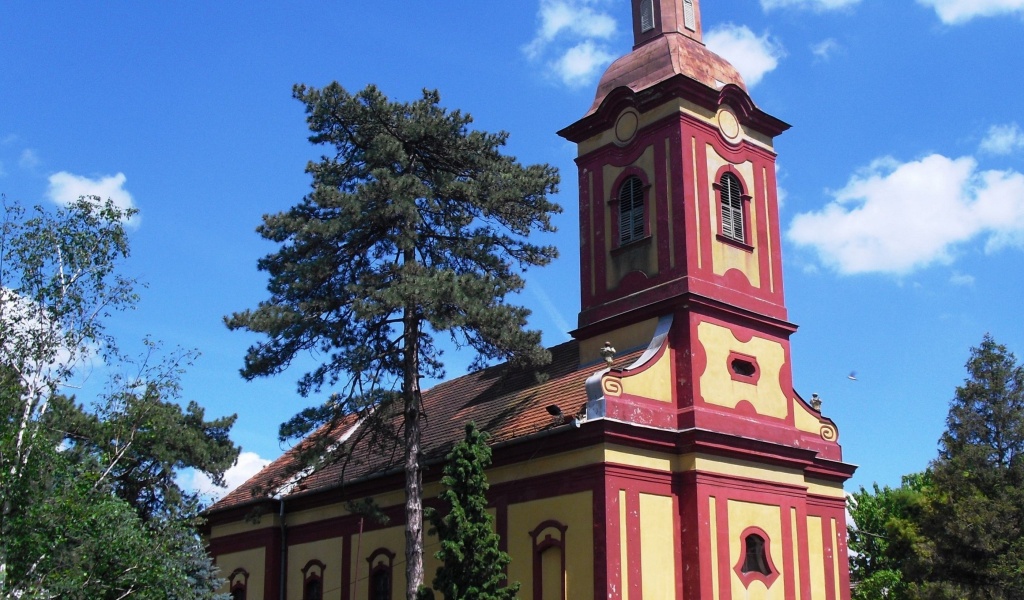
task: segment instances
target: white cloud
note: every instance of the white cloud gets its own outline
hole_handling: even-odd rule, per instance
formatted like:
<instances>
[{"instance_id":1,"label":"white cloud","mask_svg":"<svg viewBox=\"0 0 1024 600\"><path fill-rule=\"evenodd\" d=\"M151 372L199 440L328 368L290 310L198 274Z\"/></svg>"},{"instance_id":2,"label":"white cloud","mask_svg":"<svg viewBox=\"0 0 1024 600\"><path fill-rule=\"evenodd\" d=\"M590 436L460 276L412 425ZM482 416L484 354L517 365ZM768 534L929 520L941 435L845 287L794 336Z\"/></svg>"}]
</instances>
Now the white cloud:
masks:
<instances>
[{"instance_id":1,"label":"white cloud","mask_svg":"<svg viewBox=\"0 0 1024 600\"><path fill-rule=\"evenodd\" d=\"M538 16L538 28L532 41L522 48L529 60L543 60L550 70L550 74L566 85L576 86L588 83L595 78L601 68L610 63L614 56L605 44L617 33L617 24L614 18L602 9L608 0L541 0Z\"/></svg>"},{"instance_id":2,"label":"white cloud","mask_svg":"<svg viewBox=\"0 0 1024 600\"><path fill-rule=\"evenodd\" d=\"M69 378L76 376L86 377L90 370L103 364L102 353L97 345L63 329L58 321L50 318L47 307L7 287L0 287L0 364L20 365L19 372L23 389L27 396L52 384L74 387Z\"/></svg>"},{"instance_id":3,"label":"white cloud","mask_svg":"<svg viewBox=\"0 0 1024 600\"><path fill-rule=\"evenodd\" d=\"M979 147L980 150L991 154L1002 155L1010 154L1016 150L1024 149L1024 131L1021 130L1017 123L1012 123L1003 125L993 125L989 130L986 136L982 141Z\"/></svg>"},{"instance_id":4,"label":"white cloud","mask_svg":"<svg viewBox=\"0 0 1024 600\"><path fill-rule=\"evenodd\" d=\"M40 160L36 152L31 149L24 149L21 153L19 160L19 167L26 170L31 170L35 168L40 164Z\"/></svg>"},{"instance_id":5,"label":"white cloud","mask_svg":"<svg viewBox=\"0 0 1024 600\"><path fill-rule=\"evenodd\" d=\"M783 180L787 178L787 174L782 167L777 161L775 165L776 183L776 194L778 207L781 209L785 204L789 195L787 190L783 186Z\"/></svg>"},{"instance_id":6,"label":"white cloud","mask_svg":"<svg viewBox=\"0 0 1024 600\"><path fill-rule=\"evenodd\" d=\"M567 50L560 58L553 62L553 66L558 76L564 84L573 87L581 86L590 82L598 73L601 68L610 63L614 56L591 41L585 41Z\"/></svg>"},{"instance_id":7,"label":"white cloud","mask_svg":"<svg viewBox=\"0 0 1024 600\"><path fill-rule=\"evenodd\" d=\"M819 211L799 214L793 219L787 235L794 243L814 249L824 264L843 274L875 272L902 275L935 263L949 264L954 260L956 247L979 237L985 238L985 251L991 252L1007 246L1024 247L1024 174L1012 171L979 171L975 159L968 157L953 159L934 154L916 161L901 163L889 158L879 160L851 178L844 188L834 193L834 201Z\"/></svg>"},{"instance_id":8,"label":"white cloud","mask_svg":"<svg viewBox=\"0 0 1024 600\"><path fill-rule=\"evenodd\" d=\"M538 15L540 23L534 39L523 50L532 58L538 56L546 47L563 33L581 38L590 38L609 39L616 31L617 25L614 19L606 13L598 11L590 6L595 2L583 0L542 0Z\"/></svg>"},{"instance_id":9,"label":"white cloud","mask_svg":"<svg viewBox=\"0 0 1024 600\"><path fill-rule=\"evenodd\" d=\"M235 464L225 472L225 487L216 486L206 474L197 471L191 472L191 477L181 476L179 483L183 487L192 489L206 497L216 500L226 495L249 479L272 461L260 457L256 452L241 452Z\"/></svg>"},{"instance_id":10,"label":"white cloud","mask_svg":"<svg viewBox=\"0 0 1024 600\"><path fill-rule=\"evenodd\" d=\"M832 55L834 53L840 49L839 43L834 38L830 38L813 45L811 49L812 54L819 60L828 60Z\"/></svg>"},{"instance_id":11,"label":"white cloud","mask_svg":"<svg viewBox=\"0 0 1024 600\"><path fill-rule=\"evenodd\" d=\"M964 23L976 17L987 17L1005 14L1019 13L1024 16L1024 0L918 0L919 4L933 8L943 23L951 25Z\"/></svg>"},{"instance_id":12,"label":"white cloud","mask_svg":"<svg viewBox=\"0 0 1024 600\"><path fill-rule=\"evenodd\" d=\"M127 178L122 172L112 176L106 176L94 179L61 171L50 176L47 195L51 201L64 205L68 205L82 196L97 196L103 200L110 199L118 207L122 209L136 208L132 196L124 187ZM140 218L137 213L127 224L134 226L138 226Z\"/></svg>"},{"instance_id":13,"label":"white cloud","mask_svg":"<svg viewBox=\"0 0 1024 600\"><path fill-rule=\"evenodd\" d=\"M781 45L769 38L767 34L758 36L745 26L727 24L704 34L704 41L707 47L727 60L738 70L749 87L756 86L766 74L776 68L780 59L786 55Z\"/></svg>"},{"instance_id":14,"label":"white cloud","mask_svg":"<svg viewBox=\"0 0 1024 600\"><path fill-rule=\"evenodd\" d=\"M950 279L950 283L957 286L973 286L975 282L975 277L971 275L967 274L963 274L954 272Z\"/></svg>"},{"instance_id":15,"label":"white cloud","mask_svg":"<svg viewBox=\"0 0 1024 600\"><path fill-rule=\"evenodd\" d=\"M791 8L809 9L817 11L821 11L839 9L854 5L860 2L860 0L761 0L762 7L765 11L780 8Z\"/></svg>"}]
</instances>

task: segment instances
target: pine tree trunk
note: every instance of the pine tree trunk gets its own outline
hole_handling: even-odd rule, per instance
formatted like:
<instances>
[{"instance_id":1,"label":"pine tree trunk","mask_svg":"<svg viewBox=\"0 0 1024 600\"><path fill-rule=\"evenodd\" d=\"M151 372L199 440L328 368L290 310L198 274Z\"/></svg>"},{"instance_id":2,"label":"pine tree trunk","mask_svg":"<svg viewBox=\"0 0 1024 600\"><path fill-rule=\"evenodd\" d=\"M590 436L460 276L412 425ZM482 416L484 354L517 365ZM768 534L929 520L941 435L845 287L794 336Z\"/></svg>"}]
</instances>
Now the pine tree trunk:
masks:
<instances>
[{"instance_id":1,"label":"pine tree trunk","mask_svg":"<svg viewBox=\"0 0 1024 600\"><path fill-rule=\"evenodd\" d=\"M406 564L407 600L416 600L418 591L424 582L423 542L422 476L419 459L421 435L419 414L420 404L419 370L418 366L419 350L418 339L420 326L415 307L407 306L404 313L405 353L405 370L403 390L405 444L406 546L405 550Z\"/></svg>"}]
</instances>

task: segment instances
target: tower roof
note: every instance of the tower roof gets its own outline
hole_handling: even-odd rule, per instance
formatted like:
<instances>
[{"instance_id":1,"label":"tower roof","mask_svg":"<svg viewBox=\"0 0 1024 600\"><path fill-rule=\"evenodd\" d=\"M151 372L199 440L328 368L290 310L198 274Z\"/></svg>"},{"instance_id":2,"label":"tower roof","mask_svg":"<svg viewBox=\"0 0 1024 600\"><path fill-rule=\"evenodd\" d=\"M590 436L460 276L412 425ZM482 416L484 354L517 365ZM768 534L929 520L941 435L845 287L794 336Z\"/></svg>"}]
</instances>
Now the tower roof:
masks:
<instances>
[{"instance_id":1,"label":"tower roof","mask_svg":"<svg viewBox=\"0 0 1024 600\"><path fill-rule=\"evenodd\" d=\"M587 114L594 113L610 92L619 87L626 87L638 92L677 75L683 75L716 90L733 83L746 91L746 87L738 71L724 59L711 51L703 44L699 0L632 0L634 46L631 52L612 63L601 78L594 101Z\"/></svg>"}]
</instances>

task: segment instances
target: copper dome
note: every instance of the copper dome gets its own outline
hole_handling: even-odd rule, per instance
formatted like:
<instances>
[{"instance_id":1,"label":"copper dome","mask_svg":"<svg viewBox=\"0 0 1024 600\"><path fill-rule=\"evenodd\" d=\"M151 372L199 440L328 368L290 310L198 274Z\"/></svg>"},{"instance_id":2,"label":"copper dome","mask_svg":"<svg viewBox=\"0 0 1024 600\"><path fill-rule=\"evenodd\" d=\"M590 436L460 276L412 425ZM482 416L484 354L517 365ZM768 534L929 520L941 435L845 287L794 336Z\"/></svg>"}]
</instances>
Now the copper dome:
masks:
<instances>
[{"instance_id":1,"label":"copper dome","mask_svg":"<svg viewBox=\"0 0 1024 600\"><path fill-rule=\"evenodd\" d=\"M667 33L637 47L631 52L612 63L601 78L594 101L587 114L594 113L609 93L618 87L628 87L636 93L677 75L683 75L716 90L727 84L734 84L747 91L741 76L733 66L698 41L677 33Z\"/></svg>"}]
</instances>

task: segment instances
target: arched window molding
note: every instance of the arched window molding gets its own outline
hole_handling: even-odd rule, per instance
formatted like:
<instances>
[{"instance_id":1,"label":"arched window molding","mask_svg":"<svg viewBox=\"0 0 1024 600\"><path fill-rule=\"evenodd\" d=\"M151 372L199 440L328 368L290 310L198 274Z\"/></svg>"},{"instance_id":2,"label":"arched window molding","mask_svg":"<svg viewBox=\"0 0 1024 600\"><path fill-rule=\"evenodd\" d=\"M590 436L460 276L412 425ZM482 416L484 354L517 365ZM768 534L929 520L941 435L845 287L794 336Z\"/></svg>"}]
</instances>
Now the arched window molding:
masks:
<instances>
[{"instance_id":1,"label":"arched window molding","mask_svg":"<svg viewBox=\"0 0 1024 600\"><path fill-rule=\"evenodd\" d=\"M367 560L369 564L368 591L368 600L392 600L393 565L396 554L386 548L379 548L370 554Z\"/></svg>"},{"instance_id":2,"label":"arched window molding","mask_svg":"<svg viewBox=\"0 0 1024 600\"><path fill-rule=\"evenodd\" d=\"M244 568L237 568L228 576L228 581L229 595L232 600L247 600L247 587L249 574Z\"/></svg>"},{"instance_id":3,"label":"arched window molding","mask_svg":"<svg viewBox=\"0 0 1024 600\"><path fill-rule=\"evenodd\" d=\"M566 600L565 590L566 576L566 533L568 526L554 520L546 520L529 533L533 541L533 596L535 600ZM556 582L544 581L545 552L557 552L560 563L558 578ZM558 593L545 595L545 589L550 589L556 586ZM548 597L553 595L557 597Z\"/></svg>"},{"instance_id":4,"label":"arched window molding","mask_svg":"<svg viewBox=\"0 0 1024 600\"><path fill-rule=\"evenodd\" d=\"M717 193L719 208L719 239L728 242L739 245L748 250L752 248L749 226L749 203L752 197L745 193L741 178L730 169L722 173L718 181L713 186Z\"/></svg>"},{"instance_id":5,"label":"arched window molding","mask_svg":"<svg viewBox=\"0 0 1024 600\"><path fill-rule=\"evenodd\" d=\"M326 565L319 560L313 559L308 562L302 569L303 579L303 593L302 600L323 600L323 573Z\"/></svg>"},{"instance_id":6,"label":"arched window molding","mask_svg":"<svg viewBox=\"0 0 1024 600\"><path fill-rule=\"evenodd\" d=\"M780 574L771 557L771 540L764 530L754 525L743 530L740 536L740 549L738 561L734 567L734 571L747 589L754 580L762 582L769 589Z\"/></svg>"}]
</instances>

